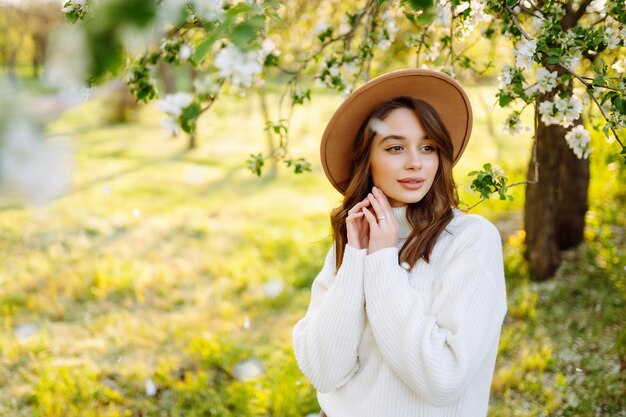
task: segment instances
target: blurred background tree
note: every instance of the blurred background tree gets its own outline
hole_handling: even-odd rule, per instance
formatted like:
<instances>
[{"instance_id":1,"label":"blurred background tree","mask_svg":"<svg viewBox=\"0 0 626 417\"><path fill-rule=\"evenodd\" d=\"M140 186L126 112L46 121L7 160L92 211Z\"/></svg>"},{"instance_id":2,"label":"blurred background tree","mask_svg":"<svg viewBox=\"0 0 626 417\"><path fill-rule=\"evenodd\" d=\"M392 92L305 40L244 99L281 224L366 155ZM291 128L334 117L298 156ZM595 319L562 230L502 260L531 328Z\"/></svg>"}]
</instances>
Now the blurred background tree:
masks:
<instances>
[{"instance_id":1,"label":"blurred background tree","mask_svg":"<svg viewBox=\"0 0 626 417\"><path fill-rule=\"evenodd\" d=\"M91 86L101 84L113 77L123 77L137 101L147 102L160 98L159 104L167 116L161 124L174 135L185 132L190 150L197 146L197 121L222 94L257 94L266 123L266 151L250 155L247 162L250 170L260 176L267 161L271 163L269 176L277 174L277 163L281 161L297 174L310 170L310 162L291 153L289 143L293 108L311 100L313 83L346 94L371 77L393 68L420 66L438 69L464 81L499 76L498 105L512 109L506 125L511 132L520 131L522 111L531 106L535 114L533 155L528 172L526 184L525 217L528 261L537 280L551 277L560 263L560 253L582 241L588 197L590 138L581 116L584 107L605 119L603 131L612 141L616 160L621 154L626 162L626 148L616 131L626 125L626 86L622 51L626 42L626 15L618 0L553 1L442 1L435 4L430 0L399 1L371 0L350 2L330 0L313 4L302 1L290 2L287 8L276 0L256 1L111 0L95 3L85 0L68 0L61 7L69 21L79 26L71 32L75 63L69 56L55 61L62 67L50 70L52 85L78 85L88 79ZM46 19L52 8L4 6L18 21L31 14L43 22L29 31L5 24L4 59L12 73L18 54L31 57L33 72L37 74L44 44L55 19ZM496 192L502 200L507 198L508 179L489 165L478 171L472 186L484 199ZM130 101L119 93L114 119L125 120ZM276 107L269 104L267 92L276 87L282 92ZM512 48L509 56L497 55L496 49L505 42ZM175 85L173 74L186 73L186 85Z\"/></svg>"}]
</instances>

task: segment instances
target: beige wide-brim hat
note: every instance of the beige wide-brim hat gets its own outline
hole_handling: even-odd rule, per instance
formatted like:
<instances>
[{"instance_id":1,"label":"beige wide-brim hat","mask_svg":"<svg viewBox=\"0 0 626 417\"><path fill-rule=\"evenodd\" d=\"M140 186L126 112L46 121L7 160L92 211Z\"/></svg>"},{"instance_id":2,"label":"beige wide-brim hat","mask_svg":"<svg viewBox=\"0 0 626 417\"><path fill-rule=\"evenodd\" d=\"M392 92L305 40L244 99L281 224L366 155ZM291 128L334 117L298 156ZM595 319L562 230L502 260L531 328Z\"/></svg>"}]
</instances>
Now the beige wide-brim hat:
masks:
<instances>
[{"instance_id":1,"label":"beige wide-brim hat","mask_svg":"<svg viewBox=\"0 0 626 417\"><path fill-rule=\"evenodd\" d=\"M333 115L324 132L321 143L321 162L326 175L334 187L343 194L350 178L352 161L352 148L360 127L378 105L401 96L407 96L425 101L434 109L450 133L454 150L452 164L456 164L466 147L470 137L473 124L473 115L470 101L466 93L458 82L449 76L434 70L420 69L406 69L387 73L371 80L354 91L340 106Z\"/></svg>"}]
</instances>

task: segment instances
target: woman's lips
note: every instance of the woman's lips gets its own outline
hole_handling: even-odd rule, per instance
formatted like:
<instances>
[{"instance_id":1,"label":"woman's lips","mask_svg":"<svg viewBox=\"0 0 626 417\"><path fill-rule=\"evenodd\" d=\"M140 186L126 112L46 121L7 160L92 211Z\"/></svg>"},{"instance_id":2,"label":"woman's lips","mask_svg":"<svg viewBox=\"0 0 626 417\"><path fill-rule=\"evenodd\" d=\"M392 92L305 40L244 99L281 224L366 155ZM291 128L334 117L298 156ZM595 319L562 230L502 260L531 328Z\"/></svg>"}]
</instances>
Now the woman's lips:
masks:
<instances>
[{"instance_id":1,"label":"woman's lips","mask_svg":"<svg viewBox=\"0 0 626 417\"><path fill-rule=\"evenodd\" d=\"M417 190L421 188L423 184L424 180L425 179L402 179L397 181L405 188L409 190Z\"/></svg>"}]
</instances>

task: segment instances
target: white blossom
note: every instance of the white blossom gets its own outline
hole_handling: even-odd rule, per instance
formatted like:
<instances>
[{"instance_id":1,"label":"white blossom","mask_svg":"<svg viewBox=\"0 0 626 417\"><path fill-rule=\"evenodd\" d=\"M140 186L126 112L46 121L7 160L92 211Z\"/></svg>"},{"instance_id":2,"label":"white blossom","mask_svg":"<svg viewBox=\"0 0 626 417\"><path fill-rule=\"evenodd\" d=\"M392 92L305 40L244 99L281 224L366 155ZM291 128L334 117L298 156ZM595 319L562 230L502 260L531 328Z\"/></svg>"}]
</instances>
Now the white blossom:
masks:
<instances>
[{"instance_id":1,"label":"white blossom","mask_svg":"<svg viewBox=\"0 0 626 417\"><path fill-rule=\"evenodd\" d=\"M282 293L284 286L284 281L279 278L275 278L266 282L263 286L264 293L267 298L274 298L278 296Z\"/></svg>"},{"instance_id":2,"label":"white blossom","mask_svg":"<svg viewBox=\"0 0 626 417\"><path fill-rule=\"evenodd\" d=\"M430 61L434 61L439 57L441 44L437 41L436 41L429 46L427 45L428 49L426 53L424 53L424 57L428 60Z\"/></svg>"},{"instance_id":3,"label":"white blossom","mask_svg":"<svg viewBox=\"0 0 626 417\"><path fill-rule=\"evenodd\" d=\"M391 11L388 10L381 14L381 18L384 24L385 29L389 36L389 41L393 41L398 30L395 18Z\"/></svg>"},{"instance_id":4,"label":"white blossom","mask_svg":"<svg viewBox=\"0 0 626 417\"><path fill-rule=\"evenodd\" d=\"M586 129L582 125L578 125L573 128L565 135L565 139L568 145L579 159L587 159L589 154L593 149L589 146L591 141L590 136Z\"/></svg>"},{"instance_id":5,"label":"white blossom","mask_svg":"<svg viewBox=\"0 0 626 417\"><path fill-rule=\"evenodd\" d=\"M260 360L252 358L238 363L234 368L234 375L238 380L243 381L255 378L263 375L265 371L263 364Z\"/></svg>"},{"instance_id":6,"label":"white blossom","mask_svg":"<svg viewBox=\"0 0 626 417\"><path fill-rule=\"evenodd\" d=\"M165 118L161 120L161 125L167 133L171 135L172 136L176 136L181 132L181 128L178 123L176 119L170 116Z\"/></svg>"},{"instance_id":7,"label":"white blossom","mask_svg":"<svg viewBox=\"0 0 626 417\"><path fill-rule=\"evenodd\" d=\"M158 11L156 28L164 28L170 24L177 24L181 18L182 14L181 9L186 6L189 2L188 0L162 0L161 4L157 9Z\"/></svg>"},{"instance_id":8,"label":"white blossom","mask_svg":"<svg viewBox=\"0 0 626 417\"><path fill-rule=\"evenodd\" d=\"M571 70L573 70L578 66L580 65L582 54L580 50L575 50L573 54L568 56L564 57L562 62L565 67Z\"/></svg>"},{"instance_id":9,"label":"white blossom","mask_svg":"<svg viewBox=\"0 0 626 417\"><path fill-rule=\"evenodd\" d=\"M566 98L555 97L554 103L559 112L563 113L563 119L561 125L568 127L574 124L572 122L578 119L583 109L583 104L575 96L571 96Z\"/></svg>"},{"instance_id":10,"label":"white blossom","mask_svg":"<svg viewBox=\"0 0 626 417\"><path fill-rule=\"evenodd\" d=\"M519 116L519 112L515 111L509 115L505 121L503 129L511 135L515 135L520 132L522 127L521 125L521 121Z\"/></svg>"},{"instance_id":11,"label":"white blossom","mask_svg":"<svg viewBox=\"0 0 626 417\"><path fill-rule=\"evenodd\" d=\"M463 12L469 8L470 6L470 2L466 1L465 2L461 2L458 6L456 6L454 10L456 15L457 15Z\"/></svg>"},{"instance_id":12,"label":"white blossom","mask_svg":"<svg viewBox=\"0 0 626 417\"><path fill-rule=\"evenodd\" d=\"M21 342L26 340L37 334L39 331L39 327L32 323L26 323L17 326L14 331L14 335L17 340Z\"/></svg>"},{"instance_id":13,"label":"white blossom","mask_svg":"<svg viewBox=\"0 0 626 417\"><path fill-rule=\"evenodd\" d=\"M182 45L181 46L179 50L179 56L182 61L187 61L191 56L193 51L191 45L190 45L186 43Z\"/></svg>"},{"instance_id":14,"label":"white blossom","mask_svg":"<svg viewBox=\"0 0 626 417\"><path fill-rule=\"evenodd\" d=\"M384 51L386 51L391 45L391 41L387 39L381 39L376 43L376 47L381 50Z\"/></svg>"},{"instance_id":15,"label":"white blossom","mask_svg":"<svg viewBox=\"0 0 626 417\"><path fill-rule=\"evenodd\" d=\"M531 20L531 27L533 31L537 33L541 32L544 27L546 23L546 19L542 17L537 16L533 16Z\"/></svg>"},{"instance_id":16,"label":"white blossom","mask_svg":"<svg viewBox=\"0 0 626 417\"><path fill-rule=\"evenodd\" d=\"M513 52L516 58L516 66L522 70L531 67L533 63L533 57L536 50L537 40L528 40L524 38L515 44L515 48Z\"/></svg>"},{"instance_id":17,"label":"white blossom","mask_svg":"<svg viewBox=\"0 0 626 417\"><path fill-rule=\"evenodd\" d=\"M515 68L508 65L506 65L501 68L500 74L497 79L499 80L498 88L502 90L507 91L512 82L516 72Z\"/></svg>"},{"instance_id":18,"label":"white blossom","mask_svg":"<svg viewBox=\"0 0 626 417\"><path fill-rule=\"evenodd\" d=\"M505 171L499 166L498 165L494 165L492 168L492 172L494 180L497 182L501 180L505 175Z\"/></svg>"},{"instance_id":19,"label":"white blossom","mask_svg":"<svg viewBox=\"0 0 626 417\"><path fill-rule=\"evenodd\" d=\"M155 382L150 378L147 378L145 382L145 391L147 396L152 397L150 396L155 396L157 392L157 387Z\"/></svg>"},{"instance_id":20,"label":"white blossom","mask_svg":"<svg viewBox=\"0 0 626 417\"><path fill-rule=\"evenodd\" d=\"M344 73L345 74L351 77L352 77L356 76L360 69L360 64L359 60L356 57L351 60L347 61L342 64L342 69Z\"/></svg>"},{"instance_id":21,"label":"white blossom","mask_svg":"<svg viewBox=\"0 0 626 417\"><path fill-rule=\"evenodd\" d=\"M372 118L369 123L369 127L372 131L381 136L386 136L392 133L390 129L385 122L377 118Z\"/></svg>"},{"instance_id":22,"label":"white blossom","mask_svg":"<svg viewBox=\"0 0 626 417\"><path fill-rule=\"evenodd\" d=\"M438 10L436 15L440 17L439 18L441 25L446 26L450 25L450 24L452 20L452 12L447 1L440 1L438 6Z\"/></svg>"},{"instance_id":23,"label":"white blossom","mask_svg":"<svg viewBox=\"0 0 626 417\"><path fill-rule=\"evenodd\" d=\"M8 120L4 132L0 132L0 177L2 184L8 191L22 195L30 202L37 205L45 205L65 192L71 183L72 161L72 150L70 142L63 138L45 139L39 129L31 122L20 116L15 116Z\"/></svg>"},{"instance_id":24,"label":"white blossom","mask_svg":"<svg viewBox=\"0 0 626 417\"><path fill-rule=\"evenodd\" d=\"M539 108L542 122L547 125L558 124L564 127L572 126L574 121L578 119L583 108L582 103L574 96L565 98L555 97L554 101L545 101L540 103Z\"/></svg>"},{"instance_id":25,"label":"white blossom","mask_svg":"<svg viewBox=\"0 0 626 417\"><path fill-rule=\"evenodd\" d=\"M594 13L605 14L607 9L607 0L593 0L587 7L586 11L589 13Z\"/></svg>"},{"instance_id":26,"label":"white blossom","mask_svg":"<svg viewBox=\"0 0 626 417\"><path fill-rule=\"evenodd\" d=\"M623 59L619 59L611 66L612 70L613 68L617 73L622 74L625 72L626 72L626 58L621 58Z\"/></svg>"},{"instance_id":27,"label":"white blossom","mask_svg":"<svg viewBox=\"0 0 626 417\"><path fill-rule=\"evenodd\" d=\"M606 27L604 33L604 38L607 43L607 49L611 50L616 48L620 43L621 41L614 29L610 27Z\"/></svg>"},{"instance_id":28,"label":"white blossom","mask_svg":"<svg viewBox=\"0 0 626 417\"><path fill-rule=\"evenodd\" d=\"M85 0L70 0L68 5L60 9L64 13L76 12L78 15L83 16L88 12L87 6Z\"/></svg>"},{"instance_id":29,"label":"white blossom","mask_svg":"<svg viewBox=\"0 0 626 417\"><path fill-rule=\"evenodd\" d=\"M626 127L626 115L624 115L616 111L610 113L608 119L611 125L618 129L620 129Z\"/></svg>"},{"instance_id":30,"label":"white blossom","mask_svg":"<svg viewBox=\"0 0 626 417\"><path fill-rule=\"evenodd\" d=\"M535 71L536 77L536 83L533 85L526 88L525 91L527 94L531 95L538 92L543 93L551 92L553 88L556 87L558 74L555 70L551 72L544 68L540 67Z\"/></svg>"},{"instance_id":31,"label":"white blossom","mask_svg":"<svg viewBox=\"0 0 626 417\"><path fill-rule=\"evenodd\" d=\"M215 66L220 69L219 75L226 78L230 77L233 84L245 87L249 87L254 83L256 75L261 73L262 69L260 60L262 52L258 50L243 52L233 45L229 45L222 49L216 54L214 62Z\"/></svg>"},{"instance_id":32,"label":"white blossom","mask_svg":"<svg viewBox=\"0 0 626 417\"><path fill-rule=\"evenodd\" d=\"M158 101L158 105L161 110L170 115L176 116L180 116L182 114L182 110L190 105L193 101L192 97L188 94L183 92L179 92L174 94L167 94L164 99Z\"/></svg>"},{"instance_id":33,"label":"white blossom","mask_svg":"<svg viewBox=\"0 0 626 417\"><path fill-rule=\"evenodd\" d=\"M318 23L314 28L314 34L317 35L318 35L326 31L329 27L329 25L325 22L320 22L322 23Z\"/></svg>"},{"instance_id":34,"label":"white blossom","mask_svg":"<svg viewBox=\"0 0 626 417\"><path fill-rule=\"evenodd\" d=\"M194 10L196 15L201 18L209 22L219 21L224 15L223 3L222 0L194 0Z\"/></svg>"},{"instance_id":35,"label":"white blossom","mask_svg":"<svg viewBox=\"0 0 626 417\"><path fill-rule=\"evenodd\" d=\"M280 56L281 52L280 51L276 46L275 42L270 38L265 38L261 46L262 53L263 57L268 56L266 55L272 54L276 56Z\"/></svg>"},{"instance_id":36,"label":"white blossom","mask_svg":"<svg viewBox=\"0 0 626 417\"><path fill-rule=\"evenodd\" d=\"M471 0L472 23L474 26L481 22L485 22L488 23L492 21L492 15L485 13L485 2L482 0Z\"/></svg>"},{"instance_id":37,"label":"white blossom","mask_svg":"<svg viewBox=\"0 0 626 417\"><path fill-rule=\"evenodd\" d=\"M341 95L343 99L347 98L352 92L353 86L352 84L347 84L343 91Z\"/></svg>"},{"instance_id":38,"label":"white blossom","mask_svg":"<svg viewBox=\"0 0 626 417\"><path fill-rule=\"evenodd\" d=\"M203 77L199 77L194 81L194 85L195 91L199 94L205 94L210 96L214 96L218 94L220 90L220 85L215 81L211 75L206 75Z\"/></svg>"}]
</instances>

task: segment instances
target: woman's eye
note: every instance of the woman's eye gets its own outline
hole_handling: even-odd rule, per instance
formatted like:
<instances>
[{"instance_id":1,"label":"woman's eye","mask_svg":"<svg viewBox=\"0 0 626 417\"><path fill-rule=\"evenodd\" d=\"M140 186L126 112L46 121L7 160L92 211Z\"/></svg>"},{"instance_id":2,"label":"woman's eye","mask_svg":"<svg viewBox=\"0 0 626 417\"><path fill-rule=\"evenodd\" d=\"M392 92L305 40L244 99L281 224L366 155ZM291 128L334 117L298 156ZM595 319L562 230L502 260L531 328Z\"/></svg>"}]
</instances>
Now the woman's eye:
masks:
<instances>
[{"instance_id":1,"label":"woman's eye","mask_svg":"<svg viewBox=\"0 0 626 417\"><path fill-rule=\"evenodd\" d=\"M403 148L401 146L397 145L395 146L393 146L386 149L388 151L394 152L401 151Z\"/></svg>"},{"instance_id":2,"label":"woman's eye","mask_svg":"<svg viewBox=\"0 0 626 417\"><path fill-rule=\"evenodd\" d=\"M434 150L435 152L435 148L432 146L428 145L421 148L421 149L426 152L429 153L433 152Z\"/></svg>"}]
</instances>

